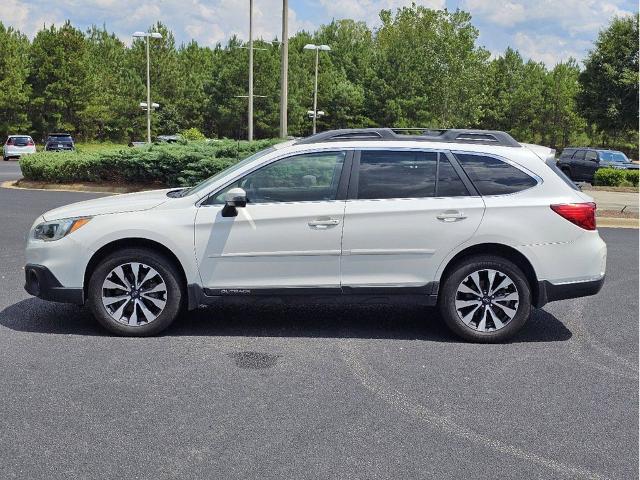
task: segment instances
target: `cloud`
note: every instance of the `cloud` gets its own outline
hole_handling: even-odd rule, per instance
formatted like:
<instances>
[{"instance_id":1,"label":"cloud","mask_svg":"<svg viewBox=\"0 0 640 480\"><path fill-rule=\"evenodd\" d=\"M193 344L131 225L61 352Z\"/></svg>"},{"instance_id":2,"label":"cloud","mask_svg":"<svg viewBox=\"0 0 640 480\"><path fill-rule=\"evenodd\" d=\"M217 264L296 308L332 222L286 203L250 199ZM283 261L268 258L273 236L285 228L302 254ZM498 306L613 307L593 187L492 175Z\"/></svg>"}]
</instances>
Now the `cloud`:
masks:
<instances>
[{"instance_id":1,"label":"cloud","mask_svg":"<svg viewBox=\"0 0 640 480\"><path fill-rule=\"evenodd\" d=\"M596 31L609 22L613 16L630 15L632 11L622 6L630 3L623 0L604 1L600 0L538 0L534 2L526 0L512 0L508 1L498 0L464 0L460 6L473 14L499 26L508 27L521 26L525 23L535 21L547 21L560 27L570 34L585 31L591 32Z\"/></svg>"},{"instance_id":2,"label":"cloud","mask_svg":"<svg viewBox=\"0 0 640 480\"><path fill-rule=\"evenodd\" d=\"M145 30L159 20L172 30L178 43L186 43L193 39L204 45L214 46L218 42L224 42L234 35L244 39L248 38L248 0L98 0L0 0L0 11L11 13L2 17L2 22L13 26L31 37L44 25L61 24L69 18L73 25L83 30L94 24L107 27L128 44L134 31ZM627 15L638 8L632 0L418 0L416 4L436 9L448 8L454 10L459 7L472 13L474 24L480 29L480 42L495 55L510 46L520 49L524 56L551 64L570 55L582 60L600 30L615 16ZM302 30L313 31L322 23L328 23L331 19L350 18L367 22L371 26L379 25L379 11L411 5L412 0L289 0L289 34ZM282 0L254 0L254 37L270 40L281 36Z\"/></svg>"},{"instance_id":3,"label":"cloud","mask_svg":"<svg viewBox=\"0 0 640 480\"><path fill-rule=\"evenodd\" d=\"M105 24L108 30L113 31L128 43L132 32L146 29L158 20L165 23L174 33L179 43L195 39L200 43L212 46L219 42L227 41L233 34L247 39L249 23L248 1L228 0L171 0L157 1L145 0L133 3L129 0L84 0L80 2L73 0L0 0L0 11L13 13L2 20L6 24L13 26L32 37L43 24L62 24L68 17L75 26L84 29L93 24L101 25ZM281 35L282 0L256 0L254 7L254 38L272 39ZM289 8L289 27L291 34L302 29L313 30L318 26L310 21L300 20L296 11ZM38 12L46 12L46 16L39 16Z\"/></svg>"},{"instance_id":4,"label":"cloud","mask_svg":"<svg viewBox=\"0 0 640 480\"><path fill-rule=\"evenodd\" d=\"M339 19L347 18L366 22L370 25L375 25L379 23L379 14L380 10L385 9L395 10L404 6L411 5L412 1L400 0L351 0L342 2L334 0L319 0L328 17ZM444 9L446 5L446 0L417 0L416 4L425 6L432 9Z\"/></svg>"},{"instance_id":5,"label":"cloud","mask_svg":"<svg viewBox=\"0 0 640 480\"><path fill-rule=\"evenodd\" d=\"M59 15L56 9L45 9L39 8L31 2L28 3L20 0L0 0L0 11L6 14L6 18L2 18L3 23L11 26L32 38L37 31L41 29L44 25L50 25L53 23L63 23L63 17Z\"/></svg>"},{"instance_id":6,"label":"cloud","mask_svg":"<svg viewBox=\"0 0 640 480\"><path fill-rule=\"evenodd\" d=\"M591 46L591 42L587 41L578 41L565 38L550 34L544 35L530 34L519 32L515 34L513 46L518 49L524 58L530 58L536 61L543 62L547 67L552 67L561 62L566 61L571 57L575 59L581 58L586 50Z\"/></svg>"}]
</instances>

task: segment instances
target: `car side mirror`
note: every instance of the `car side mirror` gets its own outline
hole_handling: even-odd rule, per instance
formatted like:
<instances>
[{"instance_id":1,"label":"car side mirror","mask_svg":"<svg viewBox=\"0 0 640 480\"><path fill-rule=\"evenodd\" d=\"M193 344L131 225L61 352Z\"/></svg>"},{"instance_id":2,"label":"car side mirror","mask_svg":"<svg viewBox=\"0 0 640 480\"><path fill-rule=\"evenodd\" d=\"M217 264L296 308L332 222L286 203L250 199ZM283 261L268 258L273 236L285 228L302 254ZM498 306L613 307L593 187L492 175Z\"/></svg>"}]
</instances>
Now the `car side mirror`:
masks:
<instances>
[{"instance_id":1,"label":"car side mirror","mask_svg":"<svg viewBox=\"0 0 640 480\"><path fill-rule=\"evenodd\" d=\"M224 198L225 202L225 206L223 207L222 214L223 217L234 217L238 215L237 208L242 208L246 207L247 201L247 196L245 191L241 188L234 188L226 192Z\"/></svg>"}]
</instances>

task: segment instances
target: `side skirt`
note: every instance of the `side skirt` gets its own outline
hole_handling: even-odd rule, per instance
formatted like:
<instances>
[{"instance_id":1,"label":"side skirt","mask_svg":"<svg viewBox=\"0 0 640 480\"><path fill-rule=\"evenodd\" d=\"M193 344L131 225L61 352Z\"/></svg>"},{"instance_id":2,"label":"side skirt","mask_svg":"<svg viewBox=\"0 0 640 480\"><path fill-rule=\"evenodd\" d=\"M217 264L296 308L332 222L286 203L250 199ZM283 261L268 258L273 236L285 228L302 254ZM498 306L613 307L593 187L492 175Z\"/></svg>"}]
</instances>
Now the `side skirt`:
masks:
<instances>
[{"instance_id":1,"label":"side skirt","mask_svg":"<svg viewBox=\"0 0 640 480\"><path fill-rule=\"evenodd\" d=\"M344 305L359 304L382 304L434 306L437 302L438 282L431 282L423 287L353 287L331 288L280 288L240 289L236 288L222 289L204 289L195 284L188 285L188 306L189 310L204 306L228 304L253 304L260 305L271 304L276 305L289 304L293 305L316 304Z\"/></svg>"}]
</instances>

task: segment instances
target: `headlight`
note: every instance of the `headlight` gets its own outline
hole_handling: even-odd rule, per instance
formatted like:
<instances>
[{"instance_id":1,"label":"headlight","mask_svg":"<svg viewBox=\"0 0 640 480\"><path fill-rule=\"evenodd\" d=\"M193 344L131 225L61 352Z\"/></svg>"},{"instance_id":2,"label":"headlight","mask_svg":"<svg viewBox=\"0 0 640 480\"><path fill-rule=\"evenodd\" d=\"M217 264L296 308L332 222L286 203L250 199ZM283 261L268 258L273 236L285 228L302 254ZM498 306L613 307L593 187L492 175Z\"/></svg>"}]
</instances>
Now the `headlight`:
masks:
<instances>
[{"instance_id":1,"label":"headlight","mask_svg":"<svg viewBox=\"0 0 640 480\"><path fill-rule=\"evenodd\" d=\"M44 222L36 226L33 232L33 238L45 241L53 241L58 240L82 227L90 221L92 217L81 217L77 218L73 218Z\"/></svg>"}]
</instances>

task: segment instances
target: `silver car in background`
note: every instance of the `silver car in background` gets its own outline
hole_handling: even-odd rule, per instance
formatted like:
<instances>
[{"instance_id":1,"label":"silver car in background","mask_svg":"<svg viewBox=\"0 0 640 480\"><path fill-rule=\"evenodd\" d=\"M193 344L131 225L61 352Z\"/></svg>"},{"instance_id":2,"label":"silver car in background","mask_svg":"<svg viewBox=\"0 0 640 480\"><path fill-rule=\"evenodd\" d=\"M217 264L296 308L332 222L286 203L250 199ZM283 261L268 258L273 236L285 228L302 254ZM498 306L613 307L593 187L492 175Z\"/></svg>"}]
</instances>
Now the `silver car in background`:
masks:
<instances>
[{"instance_id":1,"label":"silver car in background","mask_svg":"<svg viewBox=\"0 0 640 480\"><path fill-rule=\"evenodd\" d=\"M3 146L3 159L6 161L12 158L19 158L23 155L27 154L36 153L36 148L35 143L31 137L27 135L9 135Z\"/></svg>"}]
</instances>

